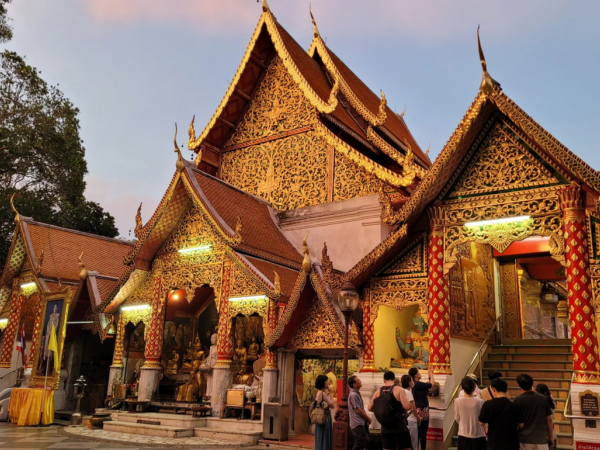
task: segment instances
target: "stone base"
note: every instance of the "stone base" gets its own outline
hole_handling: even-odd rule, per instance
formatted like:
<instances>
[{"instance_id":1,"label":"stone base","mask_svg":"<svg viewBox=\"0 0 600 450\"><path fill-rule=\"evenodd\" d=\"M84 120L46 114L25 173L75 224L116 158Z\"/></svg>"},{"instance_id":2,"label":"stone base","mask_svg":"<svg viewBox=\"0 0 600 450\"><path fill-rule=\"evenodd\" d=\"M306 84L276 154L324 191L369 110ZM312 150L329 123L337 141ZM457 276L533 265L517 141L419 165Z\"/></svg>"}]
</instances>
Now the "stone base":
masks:
<instances>
[{"instance_id":1,"label":"stone base","mask_svg":"<svg viewBox=\"0 0 600 450\"><path fill-rule=\"evenodd\" d=\"M213 368L212 377L212 395L210 400L211 404L213 417L221 417L223 406L225 402L227 390L232 386L232 378L231 369L228 367L221 367L217 366Z\"/></svg>"},{"instance_id":2,"label":"stone base","mask_svg":"<svg viewBox=\"0 0 600 450\"><path fill-rule=\"evenodd\" d=\"M594 417L590 417L591 422L589 422L584 419L572 419L573 429L573 436L574 448L586 448L584 444L597 444L600 439L600 419L598 416ZM581 416L581 406L579 396L579 394L585 391L590 391L600 396L600 385L572 383L571 386L571 414L574 416ZM593 422L597 428L591 428L587 426L592 424Z\"/></svg>"},{"instance_id":3,"label":"stone base","mask_svg":"<svg viewBox=\"0 0 600 450\"><path fill-rule=\"evenodd\" d=\"M54 399L55 411L65 410L66 398L66 393L64 389L65 381L68 375L67 371L64 369L60 371L60 379L59 383L58 388L54 393Z\"/></svg>"},{"instance_id":4,"label":"stone base","mask_svg":"<svg viewBox=\"0 0 600 450\"><path fill-rule=\"evenodd\" d=\"M132 434L136 434L140 435L161 437L178 438L194 436L193 429L182 428L138 423L108 421L103 424L103 430Z\"/></svg>"},{"instance_id":5,"label":"stone base","mask_svg":"<svg viewBox=\"0 0 600 450\"><path fill-rule=\"evenodd\" d=\"M149 401L153 399L155 395L158 390L160 380L161 368L150 368L142 367L141 370L138 389L138 401Z\"/></svg>"}]
</instances>

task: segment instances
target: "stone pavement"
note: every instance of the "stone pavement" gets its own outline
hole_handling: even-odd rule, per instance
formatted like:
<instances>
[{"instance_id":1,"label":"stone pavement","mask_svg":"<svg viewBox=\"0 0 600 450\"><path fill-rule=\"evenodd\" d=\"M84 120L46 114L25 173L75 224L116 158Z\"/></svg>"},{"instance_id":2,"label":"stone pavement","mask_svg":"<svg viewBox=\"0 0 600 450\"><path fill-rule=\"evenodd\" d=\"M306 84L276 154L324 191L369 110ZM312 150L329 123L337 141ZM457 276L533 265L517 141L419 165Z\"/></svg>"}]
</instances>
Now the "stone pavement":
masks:
<instances>
[{"instance_id":1,"label":"stone pavement","mask_svg":"<svg viewBox=\"0 0 600 450\"><path fill-rule=\"evenodd\" d=\"M194 437L177 439L152 437L90 429L83 427L63 427L54 425L47 427L18 427L10 423L0 423L0 450L74 449L112 449L116 450L167 449L184 449L188 450L199 449L205 450L212 449L232 450L236 449L253 450L277 450L283 448L274 445L264 446L241 447L234 444L230 441L226 441Z\"/></svg>"}]
</instances>

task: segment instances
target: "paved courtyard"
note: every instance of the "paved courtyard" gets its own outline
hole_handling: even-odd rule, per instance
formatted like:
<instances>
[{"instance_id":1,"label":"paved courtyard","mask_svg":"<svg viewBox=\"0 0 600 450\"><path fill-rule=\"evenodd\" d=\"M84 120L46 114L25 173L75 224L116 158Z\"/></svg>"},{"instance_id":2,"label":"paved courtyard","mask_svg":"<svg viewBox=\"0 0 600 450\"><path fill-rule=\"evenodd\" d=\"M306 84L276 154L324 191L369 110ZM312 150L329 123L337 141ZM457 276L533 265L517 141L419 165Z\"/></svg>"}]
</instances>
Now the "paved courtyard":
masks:
<instances>
[{"instance_id":1,"label":"paved courtyard","mask_svg":"<svg viewBox=\"0 0 600 450\"><path fill-rule=\"evenodd\" d=\"M8 423L0 423L0 450L16 449L23 450L46 449L109 449L120 450L151 449L155 450L162 449L219 449L270 450L275 450L284 448L272 445L268 447L264 446L240 447L233 444L231 442L200 438L183 438L177 439L153 437L148 437L98 430L94 430L82 427L63 427L59 426L39 427L21 427Z\"/></svg>"}]
</instances>

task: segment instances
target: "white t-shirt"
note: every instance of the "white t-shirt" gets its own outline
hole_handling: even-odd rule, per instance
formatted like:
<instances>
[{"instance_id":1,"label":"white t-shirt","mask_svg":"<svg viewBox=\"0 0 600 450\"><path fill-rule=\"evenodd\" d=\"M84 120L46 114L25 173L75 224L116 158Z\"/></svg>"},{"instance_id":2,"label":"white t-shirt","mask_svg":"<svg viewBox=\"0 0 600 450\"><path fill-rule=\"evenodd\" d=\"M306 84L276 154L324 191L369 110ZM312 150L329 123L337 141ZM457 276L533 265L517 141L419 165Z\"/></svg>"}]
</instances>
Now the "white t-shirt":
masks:
<instances>
[{"instance_id":1,"label":"white t-shirt","mask_svg":"<svg viewBox=\"0 0 600 450\"><path fill-rule=\"evenodd\" d=\"M406 396L408 401L410 402L414 402L414 397L411 391L406 389L405 390ZM407 421L412 422L417 422L417 417L415 417L414 413L410 412L409 417L408 415Z\"/></svg>"},{"instance_id":2,"label":"white t-shirt","mask_svg":"<svg viewBox=\"0 0 600 450\"><path fill-rule=\"evenodd\" d=\"M459 425L458 435L470 438L474 438L485 437L485 433L483 428L479 422L479 415L484 402L480 398L474 397L465 397L455 398L454 403L455 419Z\"/></svg>"}]
</instances>

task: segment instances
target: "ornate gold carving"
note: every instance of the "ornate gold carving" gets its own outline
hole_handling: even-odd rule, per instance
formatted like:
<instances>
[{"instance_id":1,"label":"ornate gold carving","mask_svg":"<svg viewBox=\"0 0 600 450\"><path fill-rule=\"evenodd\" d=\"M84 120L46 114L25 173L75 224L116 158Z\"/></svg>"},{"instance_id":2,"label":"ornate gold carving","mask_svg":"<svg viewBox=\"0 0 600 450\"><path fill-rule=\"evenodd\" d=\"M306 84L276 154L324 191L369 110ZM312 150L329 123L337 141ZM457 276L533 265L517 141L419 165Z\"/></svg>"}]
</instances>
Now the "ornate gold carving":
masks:
<instances>
[{"instance_id":1,"label":"ornate gold carving","mask_svg":"<svg viewBox=\"0 0 600 450\"><path fill-rule=\"evenodd\" d=\"M374 321L378 314L380 305L388 306L398 311L410 306L418 305L420 312L427 316L428 312L427 301L427 288L415 290L375 291L372 294L372 317Z\"/></svg>"},{"instance_id":2,"label":"ornate gold carving","mask_svg":"<svg viewBox=\"0 0 600 450\"><path fill-rule=\"evenodd\" d=\"M391 276L392 274L396 278L414 277L419 275L426 277L427 275L427 265L426 261L427 255L426 245L424 235L422 235L412 243L402 252L385 266L384 267L380 274Z\"/></svg>"},{"instance_id":3,"label":"ornate gold carving","mask_svg":"<svg viewBox=\"0 0 600 450\"><path fill-rule=\"evenodd\" d=\"M533 235L550 236L550 252L552 257L564 264L564 240L562 232L562 222L559 216L547 216L543 217L532 218L522 222L512 222L474 227L456 226L446 228L446 244L444 260L444 274L457 262L457 245L470 241L488 244L502 253L512 242L522 240Z\"/></svg>"},{"instance_id":4,"label":"ornate gold carving","mask_svg":"<svg viewBox=\"0 0 600 450\"><path fill-rule=\"evenodd\" d=\"M390 278L384 277L386 278L373 278L371 281L371 287L372 291L398 291L402 290L406 291L421 290L427 290L427 278L414 278L402 279Z\"/></svg>"},{"instance_id":5,"label":"ornate gold carving","mask_svg":"<svg viewBox=\"0 0 600 450\"><path fill-rule=\"evenodd\" d=\"M151 308L145 308L143 309L137 309L131 310L121 311L121 320L123 320L123 324L131 323L136 326L139 322L143 322L146 325L144 329L144 335L145 337L149 328L152 310Z\"/></svg>"},{"instance_id":6,"label":"ornate gold carving","mask_svg":"<svg viewBox=\"0 0 600 450\"><path fill-rule=\"evenodd\" d=\"M232 80L227 91L218 108L200 136L196 140L194 137L195 133L192 128L190 132L190 138L188 142L188 149L193 150L198 149L210 131L228 103L240 79L263 27L265 25L275 47L278 56L281 60L286 70L312 106L322 113L328 114L333 112L338 104L336 96L337 90L337 84L336 82L326 102L316 93L295 64L294 59L290 56L284 43L279 33L276 21L268 9L263 12L240 64L235 75Z\"/></svg>"},{"instance_id":7,"label":"ornate gold carving","mask_svg":"<svg viewBox=\"0 0 600 450\"><path fill-rule=\"evenodd\" d=\"M382 208L381 218L383 222L389 225L394 225L397 223L396 218L396 212L393 210L390 198L384 191L382 186L379 191L379 202Z\"/></svg>"},{"instance_id":8,"label":"ornate gold carving","mask_svg":"<svg viewBox=\"0 0 600 450\"><path fill-rule=\"evenodd\" d=\"M327 246L325 242L322 252L321 266L323 273L323 282L333 289L337 288L341 286L338 275L334 272L333 264L328 254Z\"/></svg>"},{"instance_id":9,"label":"ornate gold carving","mask_svg":"<svg viewBox=\"0 0 600 450\"><path fill-rule=\"evenodd\" d=\"M376 175L371 174L368 170L356 164L339 152L334 149L333 153L335 161L334 177L333 182L333 200L338 201L363 196L375 194L382 188L382 184Z\"/></svg>"},{"instance_id":10,"label":"ornate gold carving","mask_svg":"<svg viewBox=\"0 0 600 450\"><path fill-rule=\"evenodd\" d=\"M303 256L302 269L303 271L308 274L311 270L312 266L309 249L307 242L308 236L308 232L307 230L305 237L303 238L302 249L304 257Z\"/></svg>"},{"instance_id":11,"label":"ornate gold carving","mask_svg":"<svg viewBox=\"0 0 600 450\"><path fill-rule=\"evenodd\" d=\"M495 307L493 261L491 248L487 245L471 242L457 246L459 258L457 264L450 270L449 275L451 310L451 336L472 339L483 340L495 322Z\"/></svg>"},{"instance_id":12,"label":"ornate gold carving","mask_svg":"<svg viewBox=\"0 0 600 450\"><path fill-rule=\"evenodd\" d=\"M406 155L403 155L386 141L374 130L372 126L367 127L367 136L372 143L374 144L393 160L403 167L403 174L406 176L410 176L422 178L427 170L414 163L414 155L408 144L406 144L407 148Z\"/></svg>"},{"instance_id":13,"label":"ornate gold carving","mask_svg":"<svg viewBox=\"0 0 600 450\"><path fill-rule=\"evenodd\" d=\"M514 261L500 264L501 299L502 303L503 321L502 329L504 338L512 338L516 339L521 338L521 319L519 293L517 286L517 275Z\"/></svg>"},{"instance_id":14,"label":"ornate gold carving","mask_svg":"<svg viewBox=\"0 0 600 450\"><path fill-rule=\"evenodd\" d=\"M526 187L536 187L560 183L541 162L536 160L534 155L519 143L515 142L509 134L504 132L503 127L500 123L496 123L481 145L479 150L463 173L457 184L449 195L451 197L460 197L468 195L488 193L503 190L519 189Z\"/></svg>"},{"instance_id":15,"label":"ornate gold carving","mask_svg":"<svg viewBox=\"0 0 600 450\"><path fill-rule=\"evenodd\" d=\"M534 190L520 191L504 194L493 195L471 199L454 200L445 204L447 224L460 224L472 221L488 220L495 218L512 217L526 215L537 215L553 213L560 214L560 204L556 189L545 189L541 190Z\"/></svg>"}]
</instances>

